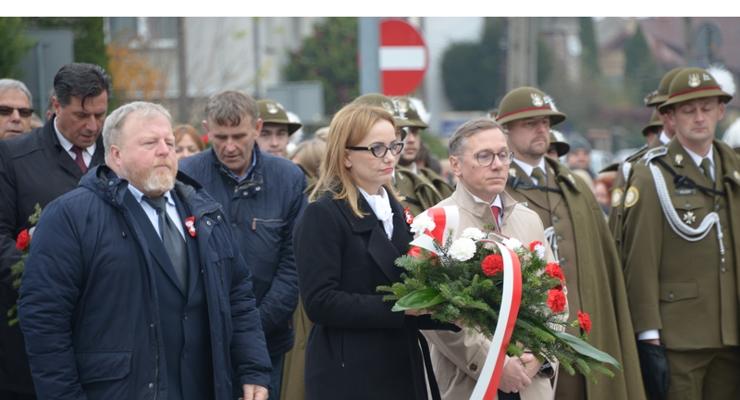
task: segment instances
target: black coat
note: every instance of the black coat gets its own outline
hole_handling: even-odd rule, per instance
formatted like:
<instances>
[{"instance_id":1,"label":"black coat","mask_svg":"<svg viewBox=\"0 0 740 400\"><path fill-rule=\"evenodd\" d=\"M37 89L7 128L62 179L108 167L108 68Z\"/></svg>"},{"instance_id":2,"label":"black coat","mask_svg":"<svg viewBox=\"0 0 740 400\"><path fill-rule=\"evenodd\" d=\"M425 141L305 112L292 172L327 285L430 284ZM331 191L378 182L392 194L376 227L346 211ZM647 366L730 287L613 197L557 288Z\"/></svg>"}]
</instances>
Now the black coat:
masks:
<instances>
[{"instance_id":1,"label":"black coat","mask_svg":"<svg viewBox=\"0 0 740 400\"><path fill-rule=\"evenodd\" d=\"M418 340L420 328L426 329L440 326L425 317L418 318L391 311L392 302L385 302L375 288L379 285L387 285L400 280L401 269L394 265L394 260L406 252L412 236L404 220L401 206L392 199L394 230L392 240L388 240L384 230L365 200L360 195L360 207L366 214L362 219L354 215L346 202L324 196L309 205L297 226L294 241L301 295L309 318L315 323L309 336L306 353L305 379L307 399L371 399L427 400L422 354Z\"/></svg>"},{"instance_id":2,"label":"black coat","mask_svg":"<svg viewBox=\"0 0 740 400\"><path fill-rule=\"evenodd\" d=\"M82 176L82 172L69 155L61 146L56 136L52 119L43 126L17 138L0 141L0 389L24 393L33 393L33 387L21 333L17 325L9 329L6 318L6 310L17 301L17 292L11 287L10 268L19 259L20 254L15 248L15 239L21 230L28 227L28 218L34 211L34 207L37 203L42 207L46 206L50 201L75 188ZM104 162L104 152L102 140L100 137L89 168Z\"/></svg>"}]
</instances>

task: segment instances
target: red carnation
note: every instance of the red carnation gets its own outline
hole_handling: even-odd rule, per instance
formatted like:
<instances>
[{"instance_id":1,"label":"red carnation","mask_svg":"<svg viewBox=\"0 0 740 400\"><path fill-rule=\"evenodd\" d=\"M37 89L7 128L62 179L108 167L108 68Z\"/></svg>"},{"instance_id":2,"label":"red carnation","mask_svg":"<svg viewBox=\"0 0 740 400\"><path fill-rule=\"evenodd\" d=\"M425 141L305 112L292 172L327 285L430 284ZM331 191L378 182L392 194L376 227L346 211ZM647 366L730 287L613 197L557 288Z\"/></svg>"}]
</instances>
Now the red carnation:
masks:
<instances>
[{"instance_id":1,"label":"red carnation","mask_svg":"<svg viewBox=\"0 0 740 400\"><path fill-rule=\"evenodd\" d=\"M414 218L412 213L411 212L409 207L405 207L403 211L405 220L408 225L411 225L413 222Z\"/></svg>"},{"instance_id":2,"label":"red carnation","mask_svg":"<svg viewBox=\"0 0 740 400\"><path fill-rule=\"evenodd\" d=\"M592 324L591 321L589 314L585 312L579 311L578 311L577 315L580 327L586 334L589 334L591 329Z\"/></svg>"},{"instance_id":3,"label":"red carnation","mask_svg":"<svg viewBox=\"0 0 740 400\"><path fill-rule=\"evenodd\" d=\"M497 274L503 271L503 257L499 254L492 254L487 256L483 259L481 263L481 267L483 272L486 276L492 276Z\"/></svg>"},{"instance_id":4,"label":"red carnation","mask_svg":"<svg viewBox=\"0 0 740 400\"><path fill-rule=\"evenodd\" d=\"M566 298L562 290L558 289L550 289L548 292L547 304L550 309L555 313L560 313L564 311L566 303Z\"/></svg>"},{"instance_id":5,"label":"red carnation","mask_svg":"<svg viewBox=\"0 0 740 400\"><path fill-rule=\"evenodd\" d=\"M546 265L545 269L545 273L553 278L558 279L562 282L566 281L565 280L564 275L561 268L560 268L559 264L552 262Z\"/></svg>"},{"instance_id":6,"label":"red carnation","mask_svg":"<svg viewBox=\"0 0 740 400\"><path fill-rule=\"evenodd\" d=\"M24 251L27 249L31 239L29 233L27 229L23 229L18 235L16 241L16 249L20 251Z\"/></svg>"},{"instance_id":7,"label":"red carnation","mask_svg":"<svg viewBox=\"0 0 740 400\"><path fill-rule=\"evenodd\" d=\"M413 246L408 250L407 255L408 255L415 258L419 258L421 255L421 248L420 248L416 246Z\"/></svg>"},{"instance_id":8,"label":"red carnation","mask_svg":"<svg viewBox=\"0 0 740 400\"><path fill-rule=\"evenodd\" d=\"M535 248L538 246L542 246L542 242L538 241L533 241L529 244L529 248L530 252L535 252Z\"/></svg>"}]
</instances>

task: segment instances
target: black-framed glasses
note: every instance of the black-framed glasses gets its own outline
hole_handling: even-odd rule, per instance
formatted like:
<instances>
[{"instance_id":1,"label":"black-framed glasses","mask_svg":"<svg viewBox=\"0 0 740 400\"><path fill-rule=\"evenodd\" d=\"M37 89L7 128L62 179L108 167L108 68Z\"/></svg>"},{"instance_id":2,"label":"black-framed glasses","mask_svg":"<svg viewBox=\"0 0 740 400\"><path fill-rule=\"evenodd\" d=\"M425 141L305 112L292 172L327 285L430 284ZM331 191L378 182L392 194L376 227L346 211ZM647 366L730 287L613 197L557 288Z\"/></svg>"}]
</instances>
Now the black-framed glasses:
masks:
<instances>
[{"instance_id":1,"label":"black-framed glasses","mask_svg":"<svg viewBox=\"0 0 740 400\"><path fill-rule=\"evenodd\" d=\"M347 146L346 149L350 150L365 151L369 151L377 158L384 158L388 151L395 156L400 154L404 147L405 143L401 141L395 141L387 146L382 143L375 143L368 146Z\"/></svg>"},{"instance_id":2,"label":"black-framed glasses","mask_svg":"<svg viewBox=\"0 0 740 400\"><path fill-rule=\"evenodd\" d=\"M496 153L491 151L485 150L478 153L474 156L479 165L485 167L490 166L497 157L502 164L509 164L513 157L513 153L509 151L503 151Z\"/></svg>"},{"instance_id":3,"label":"black-framed glasses","mask_svg":"<svg viewBox=\"0 0 740 400\"><path fill-rule=\"evenodd\" d=\"M31 108L18 108L7 106L0 106L0 115L4 116L8 116L12 115L15 110L18 110L20 116L24 118L32 117L31 116L35 110Z\"/></svg>"}]
</instances>

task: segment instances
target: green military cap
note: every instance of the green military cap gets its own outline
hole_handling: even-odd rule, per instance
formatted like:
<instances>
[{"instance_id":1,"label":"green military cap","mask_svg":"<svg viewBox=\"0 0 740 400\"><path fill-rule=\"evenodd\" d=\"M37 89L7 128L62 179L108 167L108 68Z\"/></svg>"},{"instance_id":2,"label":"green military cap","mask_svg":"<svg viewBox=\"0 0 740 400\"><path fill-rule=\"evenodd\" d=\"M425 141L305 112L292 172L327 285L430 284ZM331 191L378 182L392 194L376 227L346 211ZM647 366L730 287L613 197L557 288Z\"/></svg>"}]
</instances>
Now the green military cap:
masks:
<instances>
[{"instance_id":1,"label":"green military cap","mask_svg":"<svg viewBox=\"0 0 740 400\"><path fill-rule=\"evenodd\" d=\"M399 127L412 127L425 129L429 126L420 118L418 111L409 97L397 97L392 100L396 103L398 114L406 118L403 120L399 121Z\"/></svg>"},{"instance_id":2,"label":"green military cap","mask_svg":"<svg viewBox=\"0 0 740 400\"><path fill-rule=\"evenodd\" d=\"M551 125L556 125L566 119L566 115L558 111L551 97L535 87L520 87L507 93L501 101L496 119L499 123L504 124L516 120L540 116L550 116Z\"/></svg>"},{"instance_id":3,"label":"green military cap","mask_svg":"<svg viewBox=\"0 0 740 400\"><path fill-rule=\"evenodd\" d=\"M645 102L647 107L656 107L667 100L669 88L671 83L673 79L684 67L676 67L667 72L662 78L657 89L651 93L645 98Z\"/></svg>"},{"instance_id":4,"label":"green military cap","mask_svg":"<svg viewBox=\"0 0 740 400\"><path fill-rule=\"evenodd\" d=\"M555 130L551 129L550 132L550 146L554 147L557 153L558 157L561 157L569 152L570 146L565 137L560 131Z\"/></svg>"},{"instance_id":5,"label":"green military cap","mask_svg":"<svg viewBox=\"0 0 740 400\"><path fill-rule=\"evenodd\" d=\"M662 112L670 106L683 102L696 99L711 97L718 97L720 102L725 103L729 102L732 98L732 96L723 91L712 75L702 68L685 68L676 75L671 83L667 100L657 108Z\"/></svg>"},{"instance_id":6,"label":"green military cap","mask_svg":"<svg viewBox=\"0 0 740 400\"><path fill-rule=\"evenodd\" d=\"M400 113L397 104L390 98L384 95L377 93L370 93L359 96L351 103L359 104L363 104L382 108L392 115L397 128L401 131L401 139L404 140L407 134L406 130L401 128L408 126L406 117Z\"/></svg>"},{"instance_id":7,"label":"green military cap","mask_svg":"<svg viewBox=\"0 0 740 400\"><path fill-rule=\"evenodd\" d=\"M264 123L279 124L287 125L289 134L293 133L302 127L302 124L290 121L288 117L287 112L281 104L273 100L265 99L257 101L259 113L259 117L263 120Z\"/></svg>"},{"instance_id":8,"label":"green military cap","mask_svg":"<svg viewBox=\"0 0 740 400\"><path fill-rule=\"evenodd\" d=\"M663 125L663 123L659 116L658 110L654 110L652 114L651 118L647 125L643 127L642 132L643 136L647 136L651 130L658 130L659 133Z\"/></svg>"}]
</instances>

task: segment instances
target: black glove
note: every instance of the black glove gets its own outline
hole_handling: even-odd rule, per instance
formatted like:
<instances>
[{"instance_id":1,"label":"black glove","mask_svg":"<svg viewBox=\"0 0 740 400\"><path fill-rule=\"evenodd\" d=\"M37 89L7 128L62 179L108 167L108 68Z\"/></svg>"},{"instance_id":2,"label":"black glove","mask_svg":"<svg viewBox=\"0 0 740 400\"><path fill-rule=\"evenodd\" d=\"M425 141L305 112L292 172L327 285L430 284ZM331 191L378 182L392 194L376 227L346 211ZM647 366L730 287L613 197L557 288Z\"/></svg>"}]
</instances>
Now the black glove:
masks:
<instances>
[{"instance_id":1,"label":"black glove","mask_svg":"<svg viewBox=\"0 0 740 400\"><path fill-rule=\"evenodd\" d=\"M643 380L647 395L649 400L663 400L666 398L670 382L670 377L668 361L665 352L665 347L662 345L656 345L648 343L644 341L637 341L637 347L641 369Z\"/></svg>"}]
</instances>

